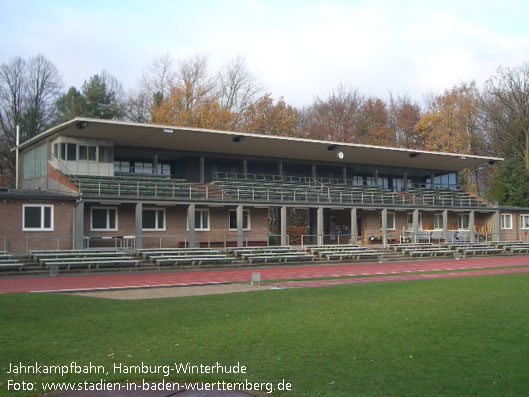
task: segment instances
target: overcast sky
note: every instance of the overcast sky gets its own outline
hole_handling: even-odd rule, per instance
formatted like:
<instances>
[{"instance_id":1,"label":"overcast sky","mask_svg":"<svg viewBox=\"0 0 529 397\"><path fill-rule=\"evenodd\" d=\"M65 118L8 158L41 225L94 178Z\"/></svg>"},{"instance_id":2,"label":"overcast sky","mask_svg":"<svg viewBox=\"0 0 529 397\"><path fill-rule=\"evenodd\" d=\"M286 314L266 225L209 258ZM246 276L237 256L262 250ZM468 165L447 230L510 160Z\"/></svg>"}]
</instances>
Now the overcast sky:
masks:
<instances>
[{"instance_id":1,"label":"overcast sky","mask_svg":"<svg viewBox=\"0 0 529 397\"><path fill-rule=\"evenodd\" d=\"M316 96L324 97L340 83L357 88L364 94L386 98L389 92L407 94L420 101L427 91L438 92L464 81L475 80L481 84L501 66L517 66L529 61L529 0L433 1L331 1L289 0L269 1L201 0L144 1L122 0L54 1L0 0L0 64L15 56L29 57L41 53L54 62L62 74L65 86L79 86L90 76L104 69L118 78L127 89L134 88L143 69L156 57L168 53L177 60L197 54L208 55L212 69L239 55L243 56L252 71L275 98L283 96L287 102L297 106L309 105Z\"/></svg>"}]
</instances>

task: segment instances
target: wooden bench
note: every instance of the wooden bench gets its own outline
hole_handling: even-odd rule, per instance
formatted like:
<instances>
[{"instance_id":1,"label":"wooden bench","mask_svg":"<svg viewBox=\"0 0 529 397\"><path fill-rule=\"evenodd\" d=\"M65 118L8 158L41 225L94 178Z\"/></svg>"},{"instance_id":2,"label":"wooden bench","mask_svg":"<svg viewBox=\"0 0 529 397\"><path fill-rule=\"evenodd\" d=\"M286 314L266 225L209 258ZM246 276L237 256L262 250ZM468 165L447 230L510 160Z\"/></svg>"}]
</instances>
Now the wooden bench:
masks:
<instances>
[{"instance_id":1,"label":"wooden bench","mask_svg":"<svg viewBox=\"0 0 529 397\"><path fill-rule=\"evenodd\" d=\"M170 260L165 260L156 262L159 264L165 262L178 266L183 264L200 265L207 263L225 264L226 263L230 264L234 262L235 258L226 256L212 257L204 256L206 257L184 257L174 258Z\"/></svg>"},{"instance_id":2,"label":"wooden bench","mask_svg":"<svg viewBox=\"0 0 529 397\"><path fill-rule=\"evenodd\" d=\"M51 266L57 266L60 268L66 267L67 270L69 270L73 267L79 268L77 267L91 269L94 264L96 269L98 269L102 266L129 265L133 265L136 267L138 264L138 260L125 257L117 259L112 257L109 258L103 257L99 258L79 259L76 258L72 259L73 258L55 260L45 261L44 264L48 269Z\"/></svg>"},{"instance_id":3,"label":"wooden bench","mask_svg":"<svg viewBox=\"0 0 529 397\"><path fill-rule=\"evenodd\" d=\"M529 246L509 246L505 247L505 250L509 251L512 253L525 253L529 252Z\"/></svg>"},{"instance_id":4,"label":"wooden bench","mask_svg":"<svg viewBox=\"0 0 529 397\"><path fill-rule=\"evenodd\" d=\"M246 258L249 262L251 264L260 262L265 263L277 263L286 262L290 259L298 261L303 261L314 260L314 256L304 253L297 253L299 254L277 255L259 255L251 256Z\"/></svg>"},{"instance_id":5,"label":"wooden bench","mask_svg":"<svg viewBox=\"0 0 529 397\"><path fill-rule=\"evenodd\" d=\"M0 270L10 270L15 269L19 271L21 271L25 265L24 264L17 261L12 261L10 262L0 263Z\"/></svg>"},{"instance_id":6,"label":"wooden bench","mask_svg":"<svg viewBox=\"0 0 529 397\"><path fill-rule=\"evenodd\" d=\"M204 258L219 259L229 258L234 261L234 257L228 257L222 254L204 254L202 255L181 255L167 256L151 257L150 260L158 265L166 264L170 264L174 263L178 261L183 263L184 262L191 262L196 259L196 260Z\"/></svg>"},{"instance_id":7,"label":"wooden bench","mask_svg":"<svg viewBox=\"0 0 529 397\"><path fill-rule=\"evenodd\" d=\"M195 256L209 256L218 254L220 252L217 250L200 250L196 249L198 250L184 252L172 251L145 253L142 254L143 259L148 259L151 261L155 261L156 258L172 257Z\"/></svg>"},{"instance_id":8,"label":"wooden bench","mask_svg":"<svg viewBox=\"0 0 529 397\"><path fill-rule=\"evenodd\" d=\"M444 249L434 249L430 250L411 250L406 253L411 257L417 256L421 257L430 256L449 256L454 254L454 250Z\"/></svg>"},{"instance_id":9,"label":"wooden bench","mask_svg":"<svg viewBox=\"0 0 529 397\"><path fill-rule=\"evenodd\" d=\"M471 248L460 248L459 251L465 255L470 255L474 256L480 254L498 254L503 252L503 249L499 248L474 247L469 247Z\"/></svg>"},{"instance_id":10,"label":"wooden bench","mask_svg":"<svg viewBox=\"0 0 529 397\"><path fill-rule=\"evenodd\" d=\"M383 254L379 252L371 251L367 252L360 252L338 253L333 253L325 255L327 260L340 260L349 259L358 260L366 258L376 258L380 260Z\"/></svg>"}]
</instances>

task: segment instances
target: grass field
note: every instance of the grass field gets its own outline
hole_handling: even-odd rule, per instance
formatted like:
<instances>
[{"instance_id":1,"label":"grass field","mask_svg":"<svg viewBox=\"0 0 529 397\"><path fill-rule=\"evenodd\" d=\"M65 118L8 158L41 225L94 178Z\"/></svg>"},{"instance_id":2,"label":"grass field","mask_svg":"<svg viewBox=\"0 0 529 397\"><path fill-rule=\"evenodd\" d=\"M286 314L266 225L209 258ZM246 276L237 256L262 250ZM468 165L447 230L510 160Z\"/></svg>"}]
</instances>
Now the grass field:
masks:
<instances>
[{"instance_id":1,"label":"grass field","mask_svg":"<svg viewBox=\"0 0 529 397\"><path fill-rule=\"evenodd\" d=\"M371 395L478 395L482 396L527 395L529 391L529 274L517 274L417 281L348 285L319 289L275 290L249 293L139 301L117 301L49 294L20 294L0 295L0 393L7 396L7 379L31 381L99 381L100 375L38 376L34 375L12 376L5 373L11 363L69 364L72 360L82 365L90 362L112 368L114 363L132 364L167 364L180 363L233 365L239 362L249 370L245 375L172 375L169 379L179 381L229 381L278 382L284 379L292 384L292 395L358 396ZM106 380L120 381L145 379L160 380L160 376L113 374L111 370Z\"/></svg>"}]
</instances>

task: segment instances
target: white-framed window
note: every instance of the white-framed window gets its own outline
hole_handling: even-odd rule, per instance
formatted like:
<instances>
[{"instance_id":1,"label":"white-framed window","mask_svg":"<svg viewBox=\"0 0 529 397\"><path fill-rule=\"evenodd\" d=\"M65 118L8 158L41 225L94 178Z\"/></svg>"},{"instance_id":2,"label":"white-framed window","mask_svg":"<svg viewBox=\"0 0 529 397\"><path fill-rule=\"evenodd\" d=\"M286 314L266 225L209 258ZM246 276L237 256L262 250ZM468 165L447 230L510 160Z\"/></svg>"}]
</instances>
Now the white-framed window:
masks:
<instances>
[{"instance_id":1,"label":"white-framed window","mask_svg":"<svg viewBox=\"0 0 529 397\"><path fill-rule=\"evenodd\" d=\"M468 230L469 228L469 214L459 214L458 217L458 229L461 230Z\"/></svg>"},{"instance_id":2,"label":"white-framed window","mask_svg":"<svg viewBox=\"0 0 529 397\"><path fill-rule=\"evenodd\" d=\"M523 229L529 229L529 214L522 214L520 217L520 228Z\"/></svg>"},{"instance_id":3,"label":"white-framed window","mask_svg":"<svg viewBox=\"0 0 529 397\"><path fill-rule=\"evenodd\" d=\"M237 229L237 214L236 216L237 211L235 210L230 209L229 212L229 230L232 231L236 231ZM251 226L250 225L250 211L248 210L243 210L243 230L250 230Z\"/></svg>"},{"instance_id":4,"label":"white-framed window","mask_svg":"<svg viewBox=\"0 0 529 397\"><path fill-rule=\"evenodd\" d=\"M501 214L501 229L512 229L512 214Z\"/></svg>"},{"instance_id":5,"label":"white-framed window","mask_svg":"<svg viewBox=\"0 0 529 397\"><path fill-rule=\"evenodd\" d=\"M407 227L409 231L413 230L413 213L408 213L407 216ZM422 230L422 215L420 212L418 215L418 230Z\"/></svg>"},{"instance_id":6,"label":"white-framed window","mask_svg":"<svg viewBox=\"0 0 529 397\"><path fill-rule=\"evenodd\" d=\"M165 209L159 209L144 208L142 211L142 231L165 231L166 229L165 223L166 217L166 213Z\"/></svg>"},{"instance_id":7,"label":"white-framed window","mask_svg":"<svg viewBox=\"0 0 529 397\"><path fill-rule=\"evenodd\" d=\"M393 212L387 212L387 230L395 230L395 213ZM382 220L382 218L379 219ZM382 223L381 221L380 223Z\"/></svg>"},{"instance_id":8,"label":"white-framed window","mask_svg":"<svg viewBox=\"0 0 529 397\"><path fill-rule=\"evenodd\" d=\"M441 214L434 214L434 230L443 230L443 215Z\"/></svg>"},{"instance_id":9,"label":"white-framed window","mask_svg":"<svg viewBox=\"0 0 529 397\"><path fill-rule=\"evenodd\" d=\"M196 209L195 212L195 231L209 231L210 229L209 213L209 209Z\"/></svg>"},{"instance_id":10,"label":"white-framed window","mask_svg":"<svg viewBox=\"0 0 529 397\"><path fill-rule=\"evenodd\" d=\"M54 207L50 205L23 204L22 215L22 219L23 231L54 231L53 211Z\"/></svg>"},{"instance_id":11,"label":"white-framed window","mask_svg":"<svg viewBox=\"0 0 529 397\"><path fill-rule=\"evenodd\" d=\"M90 227L91 231L118 231L118 219L117 208L113 207L92 207L91 210L90 223Z\"/></svg>"},{"instance_id":12,"label":"white-framed window","mask_svg":"<svg viewBox=\"0 0 529 397\"><path fill-rule=\"evenodd\" d=\"M97 157L96 155L97 153L97 147L95 146L83 145L79 145L79 160L88 161L96 161Z\"/></svg>"}]
</instances>

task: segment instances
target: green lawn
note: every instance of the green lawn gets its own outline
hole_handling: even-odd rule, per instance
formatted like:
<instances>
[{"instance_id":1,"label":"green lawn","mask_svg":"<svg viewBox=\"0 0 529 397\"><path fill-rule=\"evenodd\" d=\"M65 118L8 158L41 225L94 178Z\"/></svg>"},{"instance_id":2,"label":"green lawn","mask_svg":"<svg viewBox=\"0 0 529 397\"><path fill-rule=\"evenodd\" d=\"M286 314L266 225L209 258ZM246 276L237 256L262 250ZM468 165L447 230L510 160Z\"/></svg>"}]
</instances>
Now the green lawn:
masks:
<instances>
[{"instance_id":1,"label":"green lawn","mask_svg":"<svg viewBox=\"0 0 529 397\"><path fill-rule=\"evenodd\" d=\"M239 362L248 368L247 375L220 375L170 376L171 380L228 381L249 379L254 382L278 382L284 379L292 384L292 395L360 396L365 395L481 395L527 395L529 390L529 274L518 274L450 279L348 285L316 289L280 290L210 296L138 301L118 301L48 294L22 294L0 295L0 393L6 396L8 378L33 382L99 380L100 376L10 376L5 373L11 362L52 364L87 363L101 364L110 369L116 361L125 364L163 364L182 363L232 365ZM160 381L160 376L110 375L105 379L123 381L143 378Z\"/></svg>"}]
</instances>

